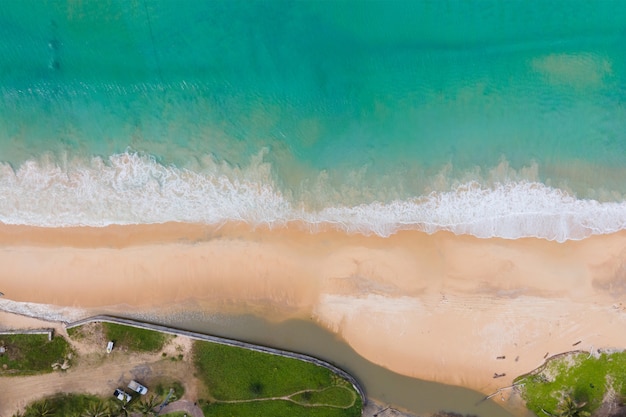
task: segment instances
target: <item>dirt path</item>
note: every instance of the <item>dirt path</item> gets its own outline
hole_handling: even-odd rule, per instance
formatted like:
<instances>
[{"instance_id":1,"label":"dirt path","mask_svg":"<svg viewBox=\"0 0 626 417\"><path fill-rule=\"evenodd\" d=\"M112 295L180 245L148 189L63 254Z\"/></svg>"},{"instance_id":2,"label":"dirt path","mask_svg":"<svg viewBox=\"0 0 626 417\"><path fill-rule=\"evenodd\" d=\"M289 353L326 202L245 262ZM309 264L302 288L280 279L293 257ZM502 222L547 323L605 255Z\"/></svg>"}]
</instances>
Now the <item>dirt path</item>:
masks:
<instances>
[{"instance_id":1,"label":"dirt path","mask_svg":"<svg viewBox=\"0 0 626 417\"><path fill-rule=\"evenodd\" d=\"M26 405L35 400L59 393L87 393L104 397L111 396L116 388L125 387L130 379L136 379L145 383L148 387L152 386L151 381L157 381L167 378L181 381L185 389L184 398L197 401L197 383L193 375L194 370L189 351L192 342L186 338L177 337L161 351L154 353L129 353L120 351L109 354L89 351L86 344L75 343L74 348L79 351L78 359L74 360L71 368L66 371L56 371L50 374L18 377L0 377L0 417L9 417L18 410L23 410ZM173 352L183 352L183 359L177 359ZM165 351L166 357L162 356Z\"/></svg>"},{"instance_id":2,"label":"dirt path","mask_svg":"<svg viewBox=\"0 0 626 417\"><path fill-rule=\"evenodd\" d=\"M215 400L216 403L232 404L256 402L269 401L276 401L280 400L284 401L288 401L301 406L310 408L317 407L327 407L332 408L347 409L351 407L356 403L357 395L346 387L337 385L326 388L317 390L312 389L302 390L283 396L279 396L247 399L243 400ZM294 400L294 397L300 394L307 393L320 393L333 388L337 388L344 389L350 393L352 397L350 404L342 406L322 403L310 403Z\"/></svg>"}]
</instances>

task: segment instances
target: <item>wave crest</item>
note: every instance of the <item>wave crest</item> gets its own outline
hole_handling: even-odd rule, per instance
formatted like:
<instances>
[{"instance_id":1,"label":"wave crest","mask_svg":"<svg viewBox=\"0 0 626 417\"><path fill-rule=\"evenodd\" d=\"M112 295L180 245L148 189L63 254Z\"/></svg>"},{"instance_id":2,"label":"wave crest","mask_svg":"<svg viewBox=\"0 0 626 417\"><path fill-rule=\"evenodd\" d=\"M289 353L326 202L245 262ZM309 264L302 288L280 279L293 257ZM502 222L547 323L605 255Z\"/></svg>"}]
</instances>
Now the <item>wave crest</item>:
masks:
<instances>
[{"instance_id":1,"label":"wave crest","mask_svg":"<svg viewBox=\"0 0 626 417\"><path fill-rule=\"evenodd\" d=\"M320 214L326 221L338 223L349 232L369 232L387 236L399 230L415 229L430 233L444 230L459 234L467 234L482 238L497 237L511 239L533 237L559 241L578 240L597 234L608 234L624 229L626 225L626 203L601 203L594 200L580 200L559 189L552 188L540 183L523 181L496 185L491 188L485 188L476 182L468 183L448 192L436 192L424 197L387 204L374 203L355 207L334 207L323 210Z\"/></svg>"},{"instance_id":2,"label":"wave crest","mask_svg":"<svg viewBox=\"0 0 626 417\"><path fill-rule=\"evenodd\" d=\"M62 166L48 159L30 160L14 171L8 163L0 165L0 220L5 223L54 227L176 222L219 224L231 221L243 221L253 225L279 226L294 221L302 222L314 230L327 225L352 233L375 234L386 237L400 230L419 230L429 233L445 230L458 234L470 234L481 238L498 237L510 239L533 237L559 241L582 239L591 235L611 233L626 228L626 203L578 199L565 191L534 181L521 180L485 185L475 181L470 181L447 191L439 191L415 198L355 205L334 205L316 210L306 209L313 206L320 207L320 202L293 201L282 192L271 177L271 170L260 153L245 170L205 158L202 165L191 170L159 164L153 157L127 151L104 159L79 160Z\"/></svg>"}]
</instances>

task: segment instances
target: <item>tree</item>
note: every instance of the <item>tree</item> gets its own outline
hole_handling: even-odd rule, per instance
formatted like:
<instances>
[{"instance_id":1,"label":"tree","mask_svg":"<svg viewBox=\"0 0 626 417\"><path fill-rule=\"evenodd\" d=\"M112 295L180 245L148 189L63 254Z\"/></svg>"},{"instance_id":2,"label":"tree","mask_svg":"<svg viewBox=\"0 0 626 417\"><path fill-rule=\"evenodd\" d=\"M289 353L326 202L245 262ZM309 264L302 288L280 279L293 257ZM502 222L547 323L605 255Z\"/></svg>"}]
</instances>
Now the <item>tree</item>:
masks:
<instances>
[{"instance_id":1,"label":"tree","mask_svg":"<svg viewBox=\"0 0 626 417\"><path fill-rule=\"evenodd\" d=\"M117 401L109 403L108 412L110 417L129 417L130 415L130 408L129 410L128 404L124 404L120 401Z\"/></svg>"},{"instance_id":2,"label":"tree","mask_svg":"<svg viewBox=\"0 0 626 417\"><path fill-rule=\"evenodd\" d=\"M35 403L28 407L25 413L25 417L50 417L54 415L54 411L48 400L44 400L39 402Z\"/></svg>"},{"instance_id":3,"label":"tree","mask_svg":"<svg viewBox=\"0 0 626 417\"><path fill-rule=\"evenodd\" d=\"M142 416L147 416L151 414L155 415L154 408L159 405L161 401L159 397L155 395L152 395L148 398L140 401L137 406L137 411L141 413Z\"/></svg>"},{"instance_id":4,"label":"tree","mask_svg":"<svg viewBox=\"0 0 626 417\"><path fill-rule=\"evenodd\" d=\"M591 413L583 409L587 403L585 402L579 402L573 399L571 395L565 395L562 400L557 409L557 417L590 417Z\"/></svg>"},{"instance_id":5,"label":"tree","mask_svg":"<svg viewBox=\"0 0 626 417\"><path fill-rule=\"evenodd\" d=\"M81 414L81 417L109 417L110 414L109 411L102 400L98 400L98 401L90 403L89 407Z\"/></svg>"}]
</instances>

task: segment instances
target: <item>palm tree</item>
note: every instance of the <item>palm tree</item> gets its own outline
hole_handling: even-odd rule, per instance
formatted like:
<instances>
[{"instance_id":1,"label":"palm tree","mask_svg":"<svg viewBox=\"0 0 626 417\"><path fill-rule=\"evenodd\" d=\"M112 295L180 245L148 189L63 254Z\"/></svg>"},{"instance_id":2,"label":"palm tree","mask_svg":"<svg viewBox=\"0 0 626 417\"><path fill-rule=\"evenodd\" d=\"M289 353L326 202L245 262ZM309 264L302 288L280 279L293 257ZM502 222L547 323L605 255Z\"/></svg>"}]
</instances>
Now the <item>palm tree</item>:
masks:
<instances>
[{"instance_id":1,"label":"palm tree","mask_svg":"<svg viewBox=\"0 0 626 417\"><path fill-rule=\"evenodd\" d=\"M47 400L43 400L43 401L35 403L26 410L25 417L50 417L54 415L54 410L50 404Z\"/></svg>"},{"instance_id":2,"label":"palm tree","mask_svg":"<svg viewBox=\"0 0 626 417\"><path fill-rule=\"evenodd\" d=\"M139 402L137 406L137 411L139 411L143 417L151 414L155 415L154 408L160 404L160 399L157 395L152 395L152 396Z\"/></svg>"},{"instance_id":3,"label":"palm tree","mask_svg":"<svg viewBox=\"0 0 626 417\"><path fill-rule=\"evenodd\" d=\"M563 397L563 398L557 409L557 417L588 417L592 414L582 408L588 403L584 402L578 402L573 399L571 395L567 395Z\"/></svg>"},{"instance_id":4,"label":"palm tree","mask_svg":"<svg viewBox=\"0 0 626 417\"><path fill-rule=\"evenodd\" d=\"M107 412L108 411L110 417L129 417L130 415L130 411L127 404L126 405L119 401L115 401L110 403L109 404Z\"/></svg>"},{"instance_id":5,"label":"palm tree","mask_svg":"<svg viewBox=\"0 0 626 417\"><path fill-rule=\"evenodd\" d=\"M83 417L109 417L109 413L106 406L102 400L98 400L98 401L90 403L89 407L79 416Z\"/></svg>"},{"instance_id":6,"label":"palm tree","mask_svg":"<svg viewBox=\"0 0 626 417\"><path fill-rule=\"evenodd\" d=\"M135 399L130 399L132 400L126 403L115 399L111 399L107 408L109 413L108 417L128 417L132 415L134 411L136 411L138 404Z\"/></svg>"}]
</instances>

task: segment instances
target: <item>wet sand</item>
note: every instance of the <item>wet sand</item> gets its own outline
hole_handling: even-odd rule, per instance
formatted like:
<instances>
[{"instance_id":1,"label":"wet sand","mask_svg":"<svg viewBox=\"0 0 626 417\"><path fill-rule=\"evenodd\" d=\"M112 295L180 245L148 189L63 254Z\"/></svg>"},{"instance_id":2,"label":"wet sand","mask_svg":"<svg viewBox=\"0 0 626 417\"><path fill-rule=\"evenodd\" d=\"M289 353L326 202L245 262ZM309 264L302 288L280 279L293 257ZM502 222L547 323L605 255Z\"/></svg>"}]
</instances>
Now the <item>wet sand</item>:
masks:
<instances>
[{"instance_id":1,"label":"wet sand","mask_svg":"<svg viewBox=\"0 0 626 417\"><path fill-rule=\"evenodd\" d=\"M254 314L274 320L299 319L311 320L343 338L353 349L369 361L410 377L465 387L487 394L512 383L513 378L540 365L546 355L576 349L621 348L626 346L626 314L620 300L626 291L626 232L558 244L538 239L480 239L441 232L431 235L413 231L401 232L388 238L347 234L331 230L310 233L296 224L272 230L235 224L218 227L184 224L100 227L94 228L44 229L9 225L0 227L0 289L9 300L125 312L168 311L185 307L209 313Z\"/></svg>"}]
</instances>

